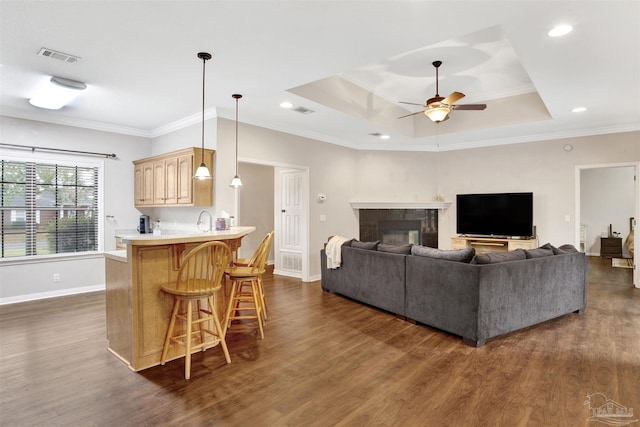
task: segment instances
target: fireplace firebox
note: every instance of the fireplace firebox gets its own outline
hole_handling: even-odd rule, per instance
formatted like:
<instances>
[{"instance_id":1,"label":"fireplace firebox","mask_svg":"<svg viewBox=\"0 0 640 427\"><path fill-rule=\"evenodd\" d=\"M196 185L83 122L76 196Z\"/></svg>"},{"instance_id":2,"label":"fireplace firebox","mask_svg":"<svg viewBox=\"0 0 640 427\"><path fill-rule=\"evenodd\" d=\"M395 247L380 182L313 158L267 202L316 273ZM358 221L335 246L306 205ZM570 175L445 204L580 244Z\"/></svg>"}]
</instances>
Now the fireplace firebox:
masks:
<instances>
[{"instance_id":1,"label":"fireplace firebox","mask_svg":"<svg viewBox=\"0 0 640 427\"><path fill-rule=\"evenodd\" d=\"M359 228L361 241L378 241L389 244L402 245L411 243L436 248L438 247L438 209L359 209Z\"/></svg>"}]
</instances>

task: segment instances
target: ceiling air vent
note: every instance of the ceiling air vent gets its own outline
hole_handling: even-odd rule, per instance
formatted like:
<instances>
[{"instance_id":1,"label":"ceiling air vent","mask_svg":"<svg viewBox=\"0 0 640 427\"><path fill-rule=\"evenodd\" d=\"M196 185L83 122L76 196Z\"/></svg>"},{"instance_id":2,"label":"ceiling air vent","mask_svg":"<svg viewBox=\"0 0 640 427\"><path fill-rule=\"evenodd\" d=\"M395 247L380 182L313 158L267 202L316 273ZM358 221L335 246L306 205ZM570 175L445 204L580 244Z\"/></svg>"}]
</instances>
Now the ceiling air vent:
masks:
<instances>
[{"instance_id":1,"label":"ceiling air vent","mask_svg":"<svg viewBox=\"0 0 640 427\"><path fill-rule=\"evenodd\" d=\"M81 59L80 57L64 53L43 47L38 53L38 55L50 58L61 60L68 63L73 63L77 62Z\"/></svg>"},{"instance_id":2,"label":"ceiling air vent","mask_svg":"<svg viewBox=\"0 0 640 427\"><path fill-rule=\"evenodd\" d=\"M309 114L314 112L314 111L301 106L297 107L292 110L300 113L303 114Z\"/></svg>"}]
</instances>

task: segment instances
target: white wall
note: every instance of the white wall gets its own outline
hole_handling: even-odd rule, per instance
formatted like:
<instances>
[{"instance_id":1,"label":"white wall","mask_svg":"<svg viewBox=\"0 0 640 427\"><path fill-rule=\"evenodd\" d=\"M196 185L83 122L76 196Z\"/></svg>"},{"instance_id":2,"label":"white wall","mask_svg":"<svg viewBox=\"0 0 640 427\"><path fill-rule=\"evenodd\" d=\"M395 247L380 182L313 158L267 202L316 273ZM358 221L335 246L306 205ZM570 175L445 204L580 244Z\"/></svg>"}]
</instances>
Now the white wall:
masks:
<instances>
[{"instance_id":1,"label":"white wall","mask_svg":"<svg viewBox=\"0 0 640 427\"><path fill-rule=\"evenodd\" d=\"M117 159L103 159L104 165L105 192L104 197L104 215L113 215L114 221L104 221L103 241L105 250L115 250L115 229L137 227L139 213L133 206L133 171L132 160L150 155L150 141L144 138L12 118L0 116L1 139L2 143L108 153L116 153ZM101 256L97 258L30 262L18 265L0 264L0 303L59 295L104 287L104 262ZM7 149L3 148L0 152L2 156L26 156L33 155L39 158L63 159L81 161L96 161L96 157L62 155L43 152ZM52 283L53 273L60 273L60 283Z\"/></svg>"},{"instance_id":2,"label":"white wall","mask_svg":"<svg viewBox=\"0 0 640 427\"><path fill-rule=\"evenodd\" d=\"M575 201L575 167L583 165L640 161L639 132L613 134L527 143L447 152L438 155L438 184L446 200L455 201L455 196L460 193L530 191L534 193L534 220L541 245L547 242L557 245L576 242ZM440 248L450 248L449 237L456 234L455 202L445 215L441 215ZM563 148L565 144L572 144L573 150L566 152Z\"/></svg>"},{"instance_id":3,"label":"white wall","mask_svg":"<svg viewBox=\"0 0 640 427\"><path fill-rule=\"evenodd\" d=\"M624 243L630 231L630 218L634 216L635 207L634 200L635 183L634 179L635 167L613 167L609 168L595 168L582 170L580 178L581 192L581 223L586 226L586 239L585 252L591 255L600 255L600 235L607 237L610 223L614 232L619 232L623 243L623 255L628 256Z\"/></svg>"},{"instance_id":4,"label":"white wall","mask_svg":"<svg viewBox=\"0 0 640 427\"><path fill-rule=\"evenodd\" d=\"M244 185L239 189L239 225L251 225L256 227L256 231L248 235L242 239L242 245L239 251L239 257L250 258L266 234L274 230L274 167L255 164L239 163L239 174ZM269 257L269 263L274 261L274 249L273 244Z\"/></svg>"},{"instance_id":5,"label":"white wall","mask_svg":"<svg viewBox=\"0 0 640 427\"><path fill-rule=\"evenodd\" d=\"M434 196L439 193L437 182L438 174L437 153L421 152L361 151L357 153L354 193L351 197L352 201L373 202L391 202L432 201Z\"/></svg>"},{"instance_id":6,"label":"white wall","mask_svg":"<svg viewBox=\"0 0 640 427\"><path fill-rule=\"evenodd\" d=\"M357 152L354 150L302 137L241 123L239 123L239 158L246 161L271 165L309 168L309 277L320 277L320 263L319 252L330 235L358 236L357 218L350 205L357 173L356 168ZM225 144L231 146L229 155L217 159L229 162L228 179L223 179L226 187L233 174L233 163L235 136L235 122L221 118L218 122L218 148L221 152ZM319 192L327 195L326 202L318 203L316 199ZM327 222L319 222L320 215L326 215Z\"/></svg>"}]
</instances>

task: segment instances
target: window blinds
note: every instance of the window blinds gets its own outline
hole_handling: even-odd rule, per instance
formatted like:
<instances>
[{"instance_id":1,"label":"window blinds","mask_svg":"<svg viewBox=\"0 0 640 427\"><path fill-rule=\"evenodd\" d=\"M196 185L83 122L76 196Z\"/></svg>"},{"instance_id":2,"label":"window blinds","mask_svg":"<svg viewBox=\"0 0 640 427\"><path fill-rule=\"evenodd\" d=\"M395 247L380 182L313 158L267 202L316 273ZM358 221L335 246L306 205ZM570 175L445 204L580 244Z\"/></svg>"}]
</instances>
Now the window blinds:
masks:
<instances>
[{"instance_id":1,"label":"window blinds","mask_svg":"<svg viewBox=\"0 0 640 427\"><path fill-rule=\"evenodd\" d=\"M98 213L99 167L1 160L0 165L1 204L0 208L2 232L0 250L2 258L93 251L98 251Z\"/></svg>"}]
</instances>

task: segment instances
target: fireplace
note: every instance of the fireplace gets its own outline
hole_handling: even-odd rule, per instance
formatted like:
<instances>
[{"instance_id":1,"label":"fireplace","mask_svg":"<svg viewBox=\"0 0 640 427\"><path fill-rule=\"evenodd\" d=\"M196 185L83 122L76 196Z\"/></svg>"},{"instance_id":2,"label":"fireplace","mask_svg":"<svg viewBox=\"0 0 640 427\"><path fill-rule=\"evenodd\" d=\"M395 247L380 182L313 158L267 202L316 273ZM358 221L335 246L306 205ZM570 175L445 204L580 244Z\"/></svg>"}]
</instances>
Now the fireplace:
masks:
<instances>
[{"instance_id":1,"label":"fireplace","mask_svg":"<svg viewBox=\"0 0 640 427\"><path fill-rule=\"evenodd\" d=\"M438 209L359 209L359 216L360 232L359 241L378 241L394 245L415 244L437 248L438 244Z\"/></svg>"}]
</instances>

